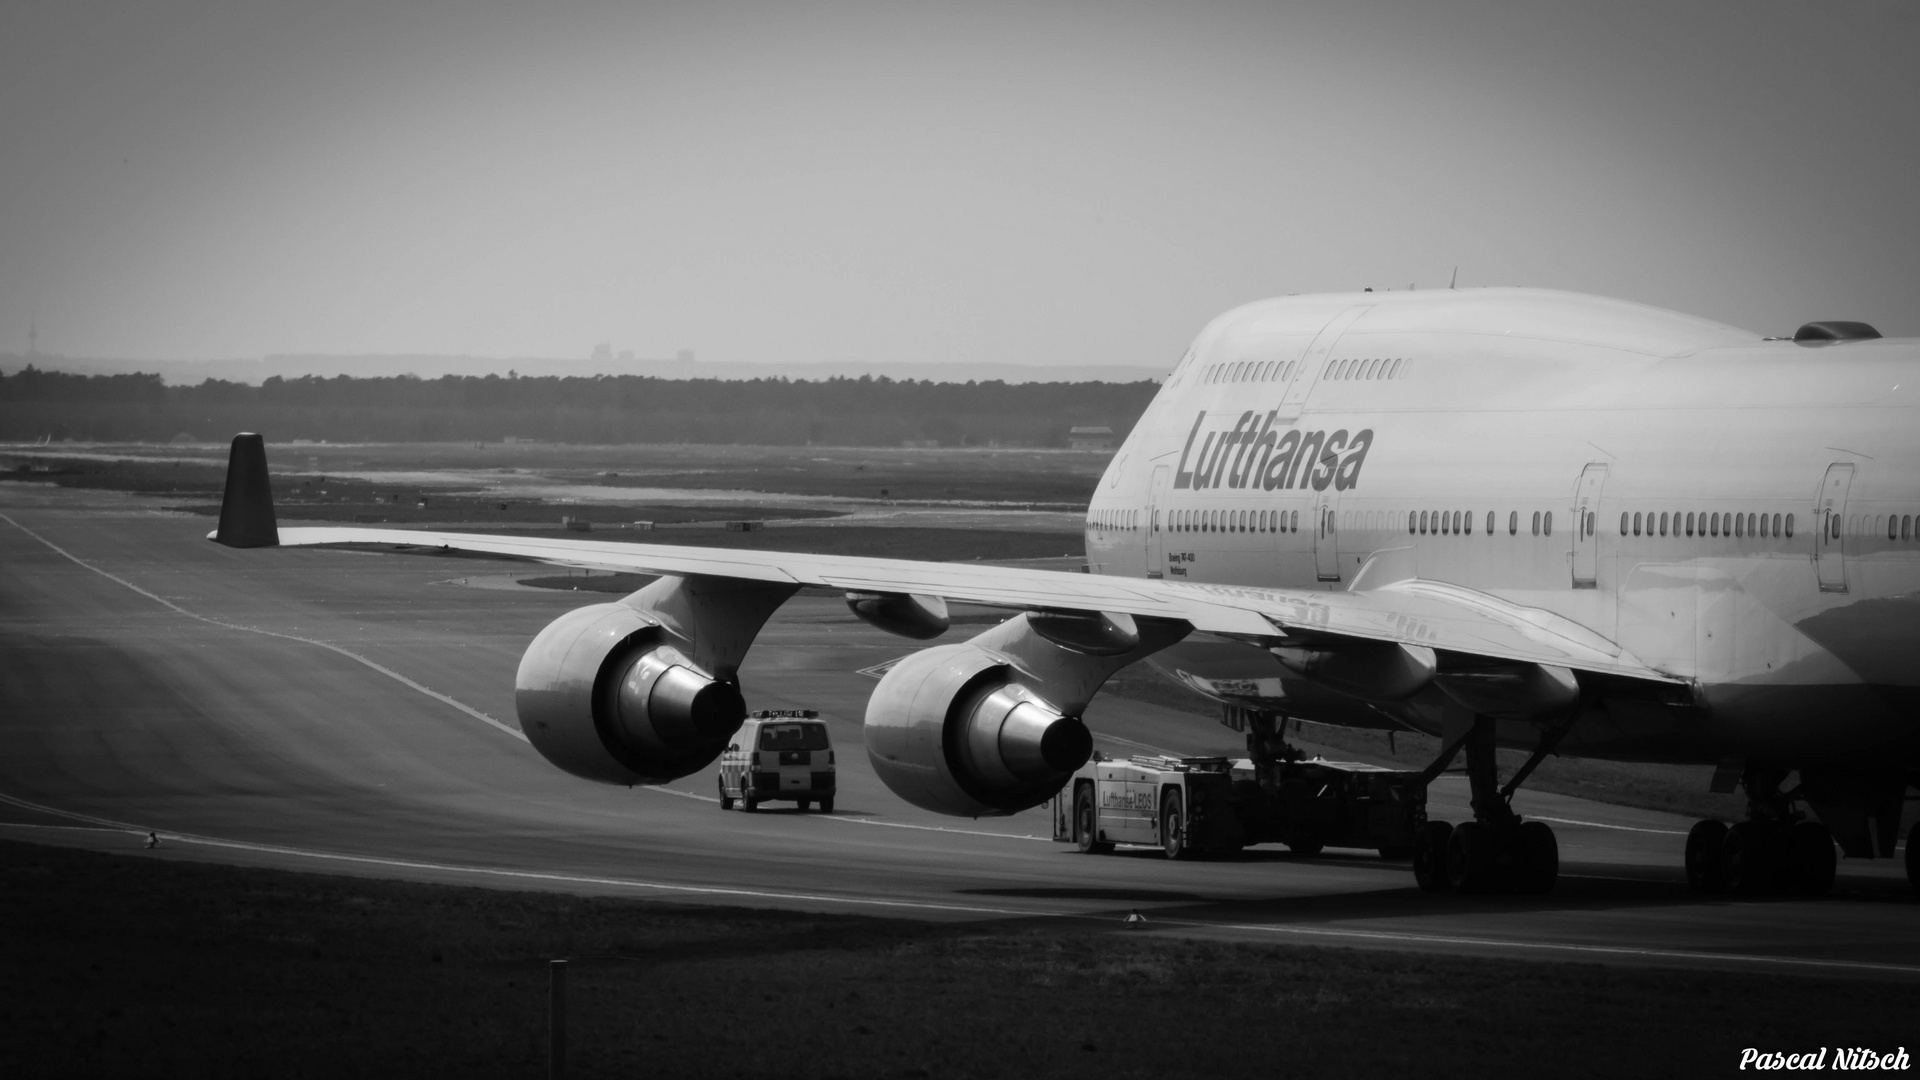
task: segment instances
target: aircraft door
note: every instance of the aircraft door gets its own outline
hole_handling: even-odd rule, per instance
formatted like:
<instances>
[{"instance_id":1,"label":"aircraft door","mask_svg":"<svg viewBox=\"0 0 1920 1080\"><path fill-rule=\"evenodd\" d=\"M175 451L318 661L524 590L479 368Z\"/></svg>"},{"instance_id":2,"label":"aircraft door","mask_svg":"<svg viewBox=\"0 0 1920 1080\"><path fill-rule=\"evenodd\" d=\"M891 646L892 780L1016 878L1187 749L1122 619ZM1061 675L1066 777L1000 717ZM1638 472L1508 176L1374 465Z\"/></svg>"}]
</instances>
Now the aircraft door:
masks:
<instances>
[{"instance_id":1,"label":"aircraft door","mask_svg":"<svg viewBox=\"0 0 1920 1080\"><path fill-rule=\"evenodd\" d=\"M1834 463L1828 468L1817 500L1813 523L1816 528L1815 548L1819 587L1822 592L1847 592L1844 558L1846 504L1855 466L1847 463Z\"/></svg>"},{"instance_id":2,"label":"aircraft door","mask_svg":"<svg viewBox=\"0 0 1920 1080\"><path fill-rule=\"evenodd\" d=\"M1163 530L1166 524L1164 510L1169 486L1170 466L1158 464L1153 470L1146 508L1143 534L1145 538L1145 575L1149 578L1163 578L1165 571Z\"/></svg>"},{"instance_id":3,"label":"aircraft door","mask_svg":"<svg viewBox=\"0 0 1920 1080\"><path fill-rule=\"evenodd\" d=\"M1603 463L1592 463L1585 467L1576 486L1573 521L1574 529L1572 572L1573 588L1595 588L1597 579L1597 545L1601 531L1598 515L1602 487L1609 468Z\"/></svg>"},{"instance_id":4,"label":"aircraft door","mask_svg":"<svg viewBox=\"0 0 1920 1080\"><path fill-rule=\"evenodd\" d=\"M1330 490L1317 496L1315 500L1315 521L1314 544L1317 578L1323 582L1338 582L1341 578L1338 551L1338 497L1336 492Z\"/></svg>"}]
</instances>

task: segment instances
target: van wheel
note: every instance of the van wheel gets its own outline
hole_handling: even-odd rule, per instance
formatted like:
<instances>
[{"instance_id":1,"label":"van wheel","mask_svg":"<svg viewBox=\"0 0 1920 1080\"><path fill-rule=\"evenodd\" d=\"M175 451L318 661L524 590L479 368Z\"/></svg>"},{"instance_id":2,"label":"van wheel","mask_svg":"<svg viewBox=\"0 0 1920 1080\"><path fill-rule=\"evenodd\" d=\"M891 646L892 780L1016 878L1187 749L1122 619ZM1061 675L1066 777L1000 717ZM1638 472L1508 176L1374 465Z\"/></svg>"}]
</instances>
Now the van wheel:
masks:
<instances>
[{"instance_id":1,"label":"van wheel","mask_svg":"<svg viewBox=\"0 0 1920 1080\"><path fill-rule=\"evenodd\" d=\"M1074 837L1077 850L1085 854L1104 854L1112 851L1114 846L1111 842L1104 842L1096 839L1097 818L1092 784L1081 785L1075 797L1074 808Z\"/></svg>"},{"instance_id":2,"label":"van wheel","mask_svg":"<svg viewBox=\"0 0 1920 1080\"><path fill-rule=\"evenodd\" d=\"M821 813L832 814L834 806L834 800L832 796L826 796L819 799L819 809Z\"/></svg>"},{"instance_id":3,"label":"van wheel","mask_svg":"<svg viewBox=\"0 0 1920 1080\"><path fill-rule=\"evenodd\" d=\"M759 800L754 794L746 793L742 797L743 809L747 812L753 812L757 811L759 804Z\"/></svg>"},{"instance_id":4,"label":"van wheel","mask_svg":"<svg viewBox=\"0 0 1920 1080\"><path fill-rule=\"evenodd\" d=\"M724 778L718 778L717 781L720 808L724 811L731 810L734 802L733 798L728 794L724 780Z\"/></svg>"},{"instance_id":5,"label":"van wheel","mask_svg":"<svg viewBox=\"0 0 1920 1080\"><path fill-rule=\"evenodd\" d=\"M812 800L808 799L798 799L797 806L800 811L805 812L811 809L812 804Z\"/></svg>"}]
</instances>

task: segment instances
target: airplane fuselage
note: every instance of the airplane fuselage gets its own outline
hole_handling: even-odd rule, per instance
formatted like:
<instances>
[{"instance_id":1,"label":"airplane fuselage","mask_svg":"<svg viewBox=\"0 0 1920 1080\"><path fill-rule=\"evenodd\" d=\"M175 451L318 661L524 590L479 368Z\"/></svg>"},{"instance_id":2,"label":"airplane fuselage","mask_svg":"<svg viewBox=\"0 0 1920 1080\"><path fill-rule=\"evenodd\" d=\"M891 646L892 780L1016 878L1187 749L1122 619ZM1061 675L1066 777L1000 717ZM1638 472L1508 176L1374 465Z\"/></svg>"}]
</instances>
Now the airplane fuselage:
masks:
<instances>
[{"instance_id":1,"label":"airplane fuselage","mask_svg":"<svg viewBox=\"0 0 1920 1080\"><path fill-rule=\"evenodd\" d=\"M1690 688L1681 699L1599 687L1565 749L1590 755L1684 761L1754 759L1911 762L1920 751L1920 400L1920 341L1879 339L1801 345L1636 305L1559 293L1515 289L1300 297L1262 302L1222 315L1202 333L1114 458L1089 507L1086 548L1092 573L1272 587L1362 590L1408 579L1449 583L1566 617ZM1220 700L1334 723L1440 731L1440 711L1419 700L1387 705L1316 693L1258 648L1196 640L1154 658L1160 668ZM1522 746L1533 736L1521 725L1502 737Z\"/></svg>"}]
</instances>

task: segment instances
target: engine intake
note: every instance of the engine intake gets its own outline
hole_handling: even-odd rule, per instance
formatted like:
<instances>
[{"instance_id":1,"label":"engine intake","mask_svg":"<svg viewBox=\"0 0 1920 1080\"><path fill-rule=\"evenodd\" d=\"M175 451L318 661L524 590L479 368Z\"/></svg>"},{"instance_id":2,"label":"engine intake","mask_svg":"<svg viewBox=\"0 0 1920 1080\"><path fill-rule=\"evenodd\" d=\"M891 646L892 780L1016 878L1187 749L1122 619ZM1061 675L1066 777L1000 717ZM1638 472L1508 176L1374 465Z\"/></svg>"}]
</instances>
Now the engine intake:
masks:
<instances>
[{"instance_id":1,"label":"engine intake","mask_svg":"<svg viewBox=\"0 0 1920 1080\"><path fill-rule=\"evenodd\" d=\"M658 620L626 604L612 603L578 609L561 616L539 634L523 656L516 681L516 708L528 739L540 753L562 769L588 779L624 784L664 782L697 771L715 759L745 718L745 704L737 685L703 670L670 640Z\"/></svg>"}]
</instances>

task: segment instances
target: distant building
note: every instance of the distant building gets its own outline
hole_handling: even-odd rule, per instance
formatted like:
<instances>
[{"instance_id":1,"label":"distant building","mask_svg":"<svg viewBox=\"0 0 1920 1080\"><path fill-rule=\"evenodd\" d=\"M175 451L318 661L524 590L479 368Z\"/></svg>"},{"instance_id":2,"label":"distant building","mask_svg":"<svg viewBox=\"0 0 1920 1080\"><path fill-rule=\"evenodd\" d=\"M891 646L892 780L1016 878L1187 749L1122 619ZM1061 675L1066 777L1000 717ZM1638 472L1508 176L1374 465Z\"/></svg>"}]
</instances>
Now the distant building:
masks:
<instances>
[{"instance_id":1,"label":"distant building","mask_svg":"<svg viewBox=\"0 0 1920 1080\"><path fill-rule=\"evenodd\" d=\"M1070 429L1069 442L1071 449L1088 451L1109 450L1114 449L1114 433L1110 426L1099 425L1095 426L1076 426Z\"/></svg>"}]
</instances>

